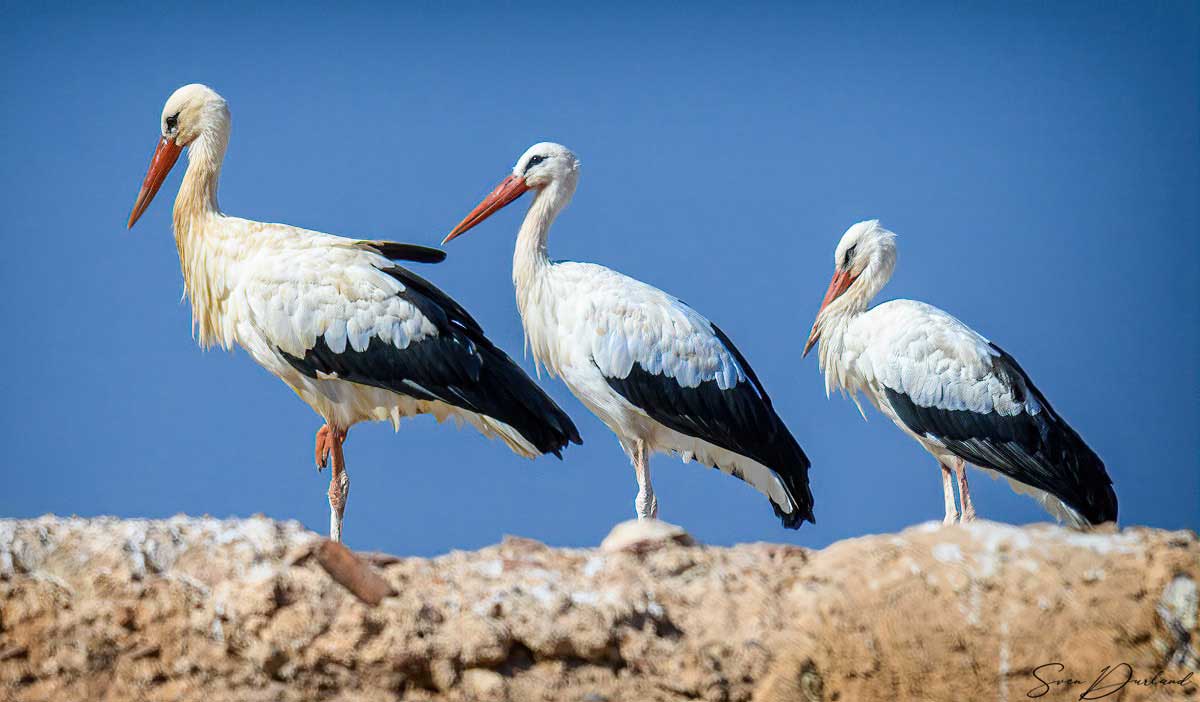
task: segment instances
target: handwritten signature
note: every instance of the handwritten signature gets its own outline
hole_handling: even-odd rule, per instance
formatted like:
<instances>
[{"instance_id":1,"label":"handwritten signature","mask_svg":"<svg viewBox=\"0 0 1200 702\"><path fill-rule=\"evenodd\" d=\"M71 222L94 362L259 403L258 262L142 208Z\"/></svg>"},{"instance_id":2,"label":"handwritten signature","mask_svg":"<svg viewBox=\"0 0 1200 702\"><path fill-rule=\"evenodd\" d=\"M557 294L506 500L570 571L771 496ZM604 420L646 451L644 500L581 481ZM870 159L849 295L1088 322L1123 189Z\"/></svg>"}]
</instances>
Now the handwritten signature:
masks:
<instances>
[{"instance_id":1,"label":"handwritten signature","mask_svg":"<svg viewBox=\"0 0 1200 702\"><path fill-rule=\"evenodd\" d=\"M1134 677L1132 667L1126 663L1120 663L1102 668L1099 674L1090 684L1085 681L1066 676L1054 677L1065 672L1065 666L1058 661L1039 665L1032 673L1039 684L1026 693L1027 698L1040 698L1054 689L1075 687L1089 685L1077 699L1082 700L1092 700L1104 698L1119 692L1128 685L1150 687L1187 686L1193 684L1191 671L1181 678L1164 678L1158 671L1146 679Z\"/></svg>"}]
</instances>

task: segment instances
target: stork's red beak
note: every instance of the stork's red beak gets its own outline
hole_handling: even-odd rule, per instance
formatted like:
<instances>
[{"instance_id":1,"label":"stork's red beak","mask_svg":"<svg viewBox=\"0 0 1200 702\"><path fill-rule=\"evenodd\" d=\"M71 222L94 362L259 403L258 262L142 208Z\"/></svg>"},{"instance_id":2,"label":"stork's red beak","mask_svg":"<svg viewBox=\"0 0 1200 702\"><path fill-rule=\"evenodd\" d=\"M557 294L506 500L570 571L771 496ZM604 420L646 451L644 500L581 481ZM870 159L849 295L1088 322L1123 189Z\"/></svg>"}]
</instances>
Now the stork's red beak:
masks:
<instances>
[{"instance_id":1,"label":"stork's red beak","mask_svg":"<svg viewBox=\"0 0 1200 702\"><path fill-rule=\"evenodd\" d=\"M819 337L818 325L822 311L834 300L844 293L857 278L848 271L838 270L834 274L817 315L802 353L802 357L806 356Z\"/></svg>"},{"instance_id":2,"label":"stork's red beak","mask_svg":"<svg viewBox=\"0 0 1200 702\"><path fill-rule=\"evenodd\" d=\"M522 176L511 175L506 178L469 213L442 241L443 245L474 227L530 189Z\"/></svg>"},{"instance_id":3,"label":"stork's red beak","mask_svg":"<svg viewBox=\"0 0 1200 702\"><path fill-rule=\"evenodd\" d=\"M173 138L163 137L158 144L128 221L128 229L132 227L152 201L166 177L177 160L183 148L177 144Z\"/></svg>"}]
</instances>

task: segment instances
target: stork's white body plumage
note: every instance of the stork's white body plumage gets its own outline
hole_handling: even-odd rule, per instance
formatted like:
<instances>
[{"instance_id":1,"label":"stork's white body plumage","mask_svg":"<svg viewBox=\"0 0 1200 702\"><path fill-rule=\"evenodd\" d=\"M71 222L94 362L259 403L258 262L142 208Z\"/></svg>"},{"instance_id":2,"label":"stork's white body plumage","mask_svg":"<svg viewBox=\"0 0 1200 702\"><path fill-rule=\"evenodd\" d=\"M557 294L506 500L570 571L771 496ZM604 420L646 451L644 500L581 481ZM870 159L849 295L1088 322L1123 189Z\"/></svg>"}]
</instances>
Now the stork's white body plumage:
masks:
<instances>
[{"instance_id":1,"label":"stork's white body plumage","mask_svg":"<svg viewBox=\"0 0 1200 702\"><path fill-rule=\"evenodd\" d=\"M551 261L546 246L550 224L570 199L577 184L578 162L567 148L549 143L535 145L522 156L510 177L446 239L452 239L530 188L538 190L517 237L513 263L513 280L528 347L537 364L562 379L575 396L615 433L634 465L639 487L635 508L640 519L657 516L657 502L649 476L649 455L654 452L674 453L741 478L767 496L787 527L796 527L805 519L812 521L812 498L807 479L808 460L771 406L771 401L746 361L718 327L678 299L654 287L597 264Z\"/></svg>"},{"instance_id":2,"label":"stork's white body plumage","mask_svg":"<svg viewBox=\"0 0 1200 702\"><path fill-rule=\"evenodd\" d=\"M280 224L262 223L224 215L217 205L217 184L229 133L229 113L222 98L203 85L183 87L170 98L163 114L163 137L130 220L130 227L145 209L183 147L189 148L189 164L174 206L174 230L187 295L192 305L194 332L201 346L243 347L255 361L287 384L327 422L318 434L317 459L321 467L330 456L333 464L330 493L332 539L339 540L348 484L340 445L350 427L362 421L390 421L397 429L402 418L421 414L468 423L486 435L500 438L517 454L532 458L544 453L559 453L569 441L580 442L577 431L565 414L502 352L485 337L481 328L457 303L423 279L395 263L392 259L439 262L445 254L433 249L390 242L351 239Z\"/></svg>"},{"instance_id":3,"label":"stork's white body plumage","mask_svg":"<svg viewBox=\"0 0 1200 702\"><path fill-rule=\"evenodd\" d=\"M900 299L866 308L890 278L895 264L894 235L870 220L849 228L835 255L837 270L804 352L819 338L819 358L827 393L837 388L855 398L860 393L937 459L943 470L947 523L958 519L949 472L957 472L963 520L974 517L963 466L967 461L994 477L1005 477L1015 490L1033 497L1058 518L1079 526L1116 518L1116 499L1103 464L1052 408L1014 359L994 344L945 311L921 302Z\"/></svg>"}]
</instances>

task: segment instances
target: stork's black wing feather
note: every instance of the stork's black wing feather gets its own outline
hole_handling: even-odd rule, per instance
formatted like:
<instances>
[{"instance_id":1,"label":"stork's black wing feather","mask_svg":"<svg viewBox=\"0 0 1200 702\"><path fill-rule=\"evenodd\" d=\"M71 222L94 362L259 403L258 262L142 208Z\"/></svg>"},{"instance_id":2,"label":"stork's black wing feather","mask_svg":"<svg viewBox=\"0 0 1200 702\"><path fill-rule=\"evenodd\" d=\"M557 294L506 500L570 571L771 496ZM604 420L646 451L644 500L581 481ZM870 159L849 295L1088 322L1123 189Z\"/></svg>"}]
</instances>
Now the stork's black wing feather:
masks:
<instances>
[{"instance_id":1,"label":"stork's black wing feather","mask_svg":"<svg viewBox=\"0 0 1200 702\"><path fill-rule=\"evenodd\" d=\"M778 476L797 507L797 511L786 514L772 501L773 508L787 528L797 528L805 520L815 523L812 495L808 480L809 460L773 407L770 399L747 361L720 329L711 324L713 331L744 371L746 378L733 387L721 390L716 380L707 380L694 387L683 387L676 379L660 373L652 373L636 362L625 378L606 377L609 386L656 421L679 433L701 439L724 449L747 457L769 468Z\"/></svg>"},{"instance_id":2,"label":"stork's black wing feather","mask_svg":"<svg viewBox=\"0 0 1200 702\"><path fill-rule=\"evenodd\" d=\"M1015 360L995 344L990 345L998 354L993 363L995 373L1012 391L1016 402L1024 406L1026 410L1010 415L920 406L907 394L886 387L889 402L902 422L916 434L934 438L957 456L975 465L993 470L1017 481L1049 493L1062 501L1093 524L1116 520L1118 512L1117 499L1103 462L1082 439L1057 413Z\"/></svg>"},{"instance_id":3,"label":"stork's black wing feather","mask_svg":"<svg viewBox=\"0 0 1200 702\"><path fill-rule=\"evenodd\" d=\"M496 419L512 427L541 452L559 455L568 442L583 443L573 422L517 364L485 336L481 328L458 304L432 284L396 265L383 271L405 284L401 295L431 321L439 333L411 340L404 349L375 336L361 352L347 345L343 351L335 353L321 336L302 358L279 351L292 366L309 377L334 374L342 380L386 389L422 400L434 400Z\"/></svg>"},{"instance_id":4,"label":"stork's black wing feather","mask_svg":"<svg viewBox=\"0 0 1200 702\"><path fill-rule=\"evenodd\" d=\"M481 340L487 341L482 328L461 305L426 279L400 266L393 266L382 271L403 284L407 291L401 295L417 307L424 314L440 329L444 325L458 325L470 332L472 338L477 337Z\"/></svg>"}]
</instances>

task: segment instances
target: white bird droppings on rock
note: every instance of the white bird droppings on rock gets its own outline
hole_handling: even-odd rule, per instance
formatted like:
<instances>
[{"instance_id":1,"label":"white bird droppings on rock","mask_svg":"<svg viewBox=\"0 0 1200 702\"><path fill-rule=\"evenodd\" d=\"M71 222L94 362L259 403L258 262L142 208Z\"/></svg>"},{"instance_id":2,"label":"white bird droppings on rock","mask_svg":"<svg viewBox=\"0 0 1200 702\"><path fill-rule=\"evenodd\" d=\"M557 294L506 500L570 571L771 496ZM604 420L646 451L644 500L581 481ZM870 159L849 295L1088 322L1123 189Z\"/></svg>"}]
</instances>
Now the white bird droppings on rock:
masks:
<instances>
[{"instance_id":1,"label":"white bird droppings on rock","mask_svg":"<svg viewBox=\"0 0 1200 702\"><path fill-rule=\"evenodd\" d=\"M934 558L940 562L947 563L957 563L963 560L961 551L957 545L952 543L938 543L932 549L932 554Z\"/></svg>"}]
</instances>

